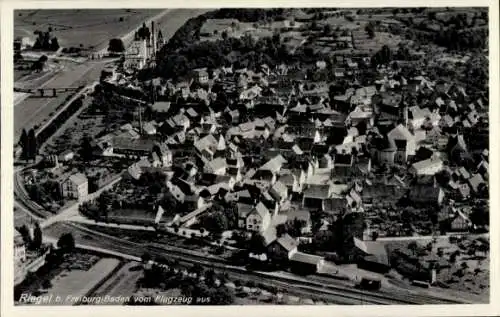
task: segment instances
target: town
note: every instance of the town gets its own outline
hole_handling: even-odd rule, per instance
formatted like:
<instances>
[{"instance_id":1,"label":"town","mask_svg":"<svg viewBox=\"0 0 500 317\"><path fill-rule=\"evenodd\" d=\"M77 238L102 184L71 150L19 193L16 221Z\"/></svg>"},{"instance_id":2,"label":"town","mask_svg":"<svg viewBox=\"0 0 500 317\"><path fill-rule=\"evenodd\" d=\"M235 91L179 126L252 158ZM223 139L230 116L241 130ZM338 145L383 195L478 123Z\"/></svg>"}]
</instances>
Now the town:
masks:
<instances>
[{"instance_id":1,"label":"town","mask_svg":"<svg viewBox=\"0 0 500 317\"><path fill-rule=\"evenodd\" d=\"M23 298L32 293L80 296L132 296L126 305L140 305L144 298L178 297L195 298L190 304L435 304L484 303L489 301L489 180L488 11L484 8L371 8L286 9L222 9L193 13L171 31L155 19L133 22L139 26L126 36L106 39L106 47L65 46L56 27L35 31L36 38L21 37L15 41L16 84L16 114L28 102L53 109L30 119L16 119L15 218L16 298ZM67 72L77 72L91 64L88 80L63 81L64 88L41 84L42 77Z\"/></svg>"}]
</instances>

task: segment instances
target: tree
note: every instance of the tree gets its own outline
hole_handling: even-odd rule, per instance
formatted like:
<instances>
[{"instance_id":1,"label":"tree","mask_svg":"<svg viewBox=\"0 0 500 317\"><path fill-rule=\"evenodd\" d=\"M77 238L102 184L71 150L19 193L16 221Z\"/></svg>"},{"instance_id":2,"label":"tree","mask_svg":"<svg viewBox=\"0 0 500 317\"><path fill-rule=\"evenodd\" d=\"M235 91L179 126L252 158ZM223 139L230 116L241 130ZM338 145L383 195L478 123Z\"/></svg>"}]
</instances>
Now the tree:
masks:
<instances>
[{"instance_id":1,"label":"tree","mask_svg":"<svg viewBox=\"0 0 500 317\"><path fill-rule=\"evenodd\" d=\"M121 53L125 51L125 48L122 40L118 38L114 38L109 41L108 50L109 52L116 53Z\"/></svg>"},{"instance_id":2,"label":"tree","mask_svg":"<svg viewBox=\"0 0 500 317\"><path fill-rule=\"evenodd\" d=\"M469 217L472 223L478 226L482 226L489 225L489 210L483 206L475 206L472 211Z\"/></svg>"},{"instance_id":3,"label":"tree","mask_svg":"<svg viewBox=\"0 0 500 317\"><path fill-rule=\"evenodd\" d=\"M29 158L29 154L28 143L29 145L28 135L25 129L23 129L22 132L20 139L18 143L21 147L22 148L22 152L21 157L25 160L27 160Z\"/></svg>"},{"instance_id":4,"label":"tree","mask_svg":"<svg viewBox=\"0 0 500 317\"><path fill-rule=\"evenodd\" d=\"M264 237L259 233L254 233L251 238L249 242L249 251L257 254L261 254L265 252L266 245Z\"/></svg>"},{"instance_id":5,"label":"tree","mask_svg":"<svg viewBox=\"0 0 500 317\"><path fill-rule=\"evenodd\" d=\"M36 159L37 151L37 140L34 129L30 129L28 135L28 158L34 160Z\"/></svg>"},{"instance_id":6,"label":"tree","mask_svg":"<svg viewBox=\"0 0 500 317\"><path fill-rule=\"evenodd\" d=\"M73 236L72 233L66 233L61 235L57 243L57 247L64 253L72 252L75 247L75 241Z\"/></svg>"},{"instance_id":7,"label":"tree","mask_svg":"<svg viewBox=\"0 0 500 317\"><path fill-rule=\"evenodd\" d=\"M18 230L22 237L24 242L26 245L30 245L31 243L31 239L29 230L27 226L26 225L22 225Z\"/></svg>"},{"instance_id":8,"label":"tree","mask_svg":"<svg viewBox=\"0 0 500 317\"><path fill-rule=\"evenodd\" d=\"M276 226L276 235L277 237L281 237L282 236L288 232L288 227L285 223L281 223Z\"/></svg>"},{"instance_id":9,"label":"tree","mask_svg":"<svg viewBox=\"0 0 500 317\"><path fill-rule=\"evenodd\" d=\"M414 256L416 252L418 248L418 247L417 243L414 241L413 241L408 244L408 249L412 251L412 252Z\"/></svg>"},{"instance_id":10,"label":"tree","mask_svg":"<svg viewBox=\"0 0 500 317\"><path fill-rule=\"evenodd\" d=\"M145 252L141 255L141 259L143 263L147 264L152 258L150 253L146 252Z\"/></svg>"},{"instance_id":11,"label":"tree","mask_svg":"<svg viewBox=\"0 0 500 317\"><path fill-rule=\"evenodd\" d=\"M40 226L38 222L37 222L34 229L33 235L32 248L35 250L41 249L40 248L42 244L42 231Z\"/></svg>"},{"instance_id":12,"label":"tree","mask_svg":"<svg viewBox=\"0 0 500 317\"><path fill-rule=\"evenodd\" d=\"M325 24L325 26L323 28L323 34L326 36L330 35L332 32L332 28L330 24Z\"/></svg>"},{"instance_id":13,"label":"tree","mask_svg":"<svg viewBox=\"0 0 500 317\"><path fill-rule=\"evenodd\" d=\"M98 211L99 209L99 216L108 218L107 217L108 214L111 209L112 205L112 197L110 192L108 191L104 191L97 199Z\"/></svg>"},{"instance_id":14,"label":"tree","mask_svg":"<svg viewBox=\"0 0 500 317\"><path fill-rule=\"evenodd\" d=\"M88 162L92 160L92 156L93 148L92 150L91 140L89 136L87 135L82 138L81 152L82 158L85 162Z\"/></svg>"},{"instance_id":15,"label":"tree","mask_svg":"<svg viewBox=\"0 0 500 317\"><path fill-rule=\"evenodd\" d=\"M58 41L57 37L53 37L50 43L50 49L53 51L57 51L60 47L58 43Z\"/></svg>"},{"instance_id":16,"label":"tree","mask_svg":"<svg viewBox=\"0 0 500 317\"><path fill-rule=\"evenodd\" d=\"M375 31L373 23L372 24L371 22L366 25L365 30L367 33L369 37L370 38L374 38L375 36Z\"/></svg>"}]
</instances>

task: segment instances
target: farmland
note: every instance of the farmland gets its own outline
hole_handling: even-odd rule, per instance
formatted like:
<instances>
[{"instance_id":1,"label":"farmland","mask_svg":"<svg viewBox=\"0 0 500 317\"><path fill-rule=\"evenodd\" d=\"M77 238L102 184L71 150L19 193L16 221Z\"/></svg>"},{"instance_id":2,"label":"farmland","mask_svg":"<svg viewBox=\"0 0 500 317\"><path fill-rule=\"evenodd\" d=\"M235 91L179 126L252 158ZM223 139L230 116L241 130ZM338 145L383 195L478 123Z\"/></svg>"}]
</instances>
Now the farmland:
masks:
<instances>
[{"instance_id":1,"label":"farmland","mask_svg":"<svg viewBox=\"0 0 500 317\"><path fill-rule=\"evenodd\" d=\"M50 26L53 29L54 35L58 37L59 44L64 47L78 47L81 45L86 48L101 48L106 46L110 38L120 36L135 28L141 23L149 17L159 13L162 10L156 9L143 9L139 10L121 9L102 10L94 9L77 9L73 10L16 10L14 21L15 36L23 37L25 36L34 37L34 30L47 30Z\"/></svg>"}]
</instances>

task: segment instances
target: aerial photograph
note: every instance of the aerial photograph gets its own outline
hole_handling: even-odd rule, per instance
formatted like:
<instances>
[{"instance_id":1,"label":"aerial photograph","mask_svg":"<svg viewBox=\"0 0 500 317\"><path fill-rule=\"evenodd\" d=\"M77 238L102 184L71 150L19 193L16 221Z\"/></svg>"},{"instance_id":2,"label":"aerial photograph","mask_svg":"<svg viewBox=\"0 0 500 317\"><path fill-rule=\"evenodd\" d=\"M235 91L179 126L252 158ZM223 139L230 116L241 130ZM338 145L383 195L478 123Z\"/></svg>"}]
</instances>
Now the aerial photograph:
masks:
<instances>
[{"instance_id":1,"label":"aerial photograph","mask_svg":"<svg viewBox=\"0 0 500 317\"><path fill-rule=\"evenodd\" d=\"M489 166L489 7L385 7L341 8L313 8L71 9L14 10L14 141L14 304L19 306L134 305L380 305L490 304Z\"/></svg>"}]
</instances>

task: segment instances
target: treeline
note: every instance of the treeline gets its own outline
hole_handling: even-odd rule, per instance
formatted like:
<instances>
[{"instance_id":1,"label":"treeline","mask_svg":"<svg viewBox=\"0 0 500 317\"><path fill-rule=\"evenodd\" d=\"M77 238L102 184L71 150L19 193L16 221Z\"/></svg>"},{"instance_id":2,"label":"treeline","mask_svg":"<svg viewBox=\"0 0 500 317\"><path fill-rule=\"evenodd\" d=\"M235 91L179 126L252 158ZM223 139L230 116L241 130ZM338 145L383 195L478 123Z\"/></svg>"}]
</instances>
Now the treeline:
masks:
<instances>
[{"instance_id":1,"label":"treeline","mask_svg":"<svg viewBox=\"0 0 500 317\"><path fill-rule=\"evenodd\" d=\"M248 35L240 39L232 38L222 35L222 41L196 43L200 38L200 30L207 19L218 18L216 19L233 18L243 22L253 22L265 20L278 20L287 13L285 9L219 9L188 20L173 36L170 40L157 54L157 67L153 69L145 69L140 72L139 77L145 79L160 76L166 78L175 78L185 75L192 69L202 67L215 68L236 63L236 66L252 68L263 63L271 65L287 62L290 57L285 46L281 43L279 35L260 39L256 41Z\"/></svg>"},{"instance_id":2,"label":"treeline","mask_svg":"<svg viewBox=\"0 0 500 317\"><path fill-rule=\"evenodd\" d=\"M277 21L284 20L286 17L287 10L283 8L263 9L250 9L252 8L245 9L226 8L215 11L211 17L217 19L236 19L242 22L255 22L267 20L272 20Z\"/></svg>"},{"instance_id":3,"label":"treeline","mask_svg":"<svg viewBox=\"0 0 500 317\"><path fill-rule=\"evenodd\" d=\"M191 45L181 49L174 53L168 53L158 60L154 75L166 78L176 78L186 75L190 70L201 67L216 68L233 64L237 67L246 67L254 70L258 65L265 63L271 66L284 62L290 61L290 56L285 46L282 44L278 36L263 38L256 41L250 36L245 36L240 39L232 38L228 38L214 42L204 42Z\"/></svg>"},{"instance_id":4,"label":"treeline","mask_svg":"<svg viewBox=\"0 0 500 317\"><path fill-rule=\"evenodd\" d=\"M487 25L488 19L487 12L478 12L469 18L467 14L457 14L452 16L446 20L437 19L435 12L429 12L428 19L417 24L413 24L413 19L409 18L404 20L410 28L407 34L411 39L426 43L431 42L451 50L459 50L482 49L487 47L488 32L487 27L477 26L477 21L481 18Z\"/></svg>"},{"instance_id":5,"label":"treeline","mask_svg":"<svg viewBox=\"0 0 500 317\"><path fill-rule=\"evenodd\" d=\"M37 139L37 143L40 144L44 143L47 139L51 137L67 120L70 117L83 105L83 96L74 101L63 111L46 127L38 133Z\"/></svg>"},{"instance_id":6,"label":"treeline","mask_svg":"<svg viewBox=\"0 0 500 317\"><path fill-rule=\"evenodd\" d=\"M447 48L451 50L460 50L479 49L483 49L487 47L487 43L488 33L486 28L476 29L470 29L462 31L458 30L455 28L451 28L444 31L439 32L433 36L433 40L436 44Z\"/></svg>"}]
</instances>

